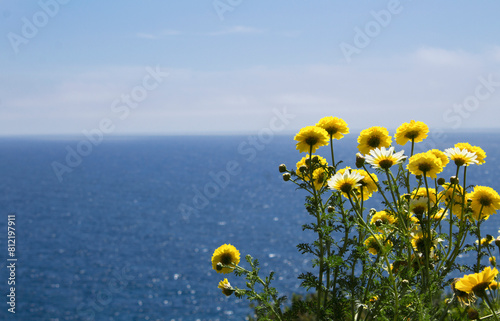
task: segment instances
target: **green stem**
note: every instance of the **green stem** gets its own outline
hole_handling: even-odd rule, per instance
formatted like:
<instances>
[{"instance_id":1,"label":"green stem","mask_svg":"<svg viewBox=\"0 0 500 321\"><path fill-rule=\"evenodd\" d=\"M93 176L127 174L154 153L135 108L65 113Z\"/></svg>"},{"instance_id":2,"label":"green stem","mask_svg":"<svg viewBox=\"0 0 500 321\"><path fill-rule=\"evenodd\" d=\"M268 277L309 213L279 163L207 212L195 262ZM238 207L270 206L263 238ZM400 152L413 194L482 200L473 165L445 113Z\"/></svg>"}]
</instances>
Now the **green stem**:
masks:
<instances>
[{"instance_id":1,"label":"green stem","mask_svg":"<svg viewBox=\"0 0 500 321\"><path fill-rule=\"evenodd\" d=\"M408 168L407 172L406 181L407 189L407 193L410 194L410 172ZM413 155L414 151L414 138L412 138L411 152L410 157L410 159Z\"/></svg>"},{"instance_id":2,"label":"green stem","mask_svg":"<svg viewBox=\"0 0 500 321\"><path fill-rule=\"evenodd\" d=\"M446 254L439 264L437 271L441 271L441 268L445 262L447 262L452 249L452 239L453 235L452 233L453 229L453 225L451 219L450 221L449 227L448 242L448 249ZM453 216L453 208L455 201L455 193L457 186L457 184L453 184L453 188L450 201L448 203L445 209L444 208L445 213L448 209L450 213L450 218L452 214ZM457 167L456 173L455 177L458 177L460 167L458 165ZM448 186L448 187L444 192L443 190L443 195L446 195L447 191L449 190L450 186ZM437 203L439 203L439 199L438 198ZM443 278L444 274L442 274Z\"/></svg>"},{"instance_id":3,"label":"green stem","mask_svg":"<svg viewBox=\"0 0 500 321\"><path fill-rule=\"evenodd\" d=\"M395 196L393 188L391 176L390 178L389 173L389 169L385 169L386 176L388 181L389 188L391 192L392 197L395 205L399 204Z\"/></svg>"},{"instance_id":4,"label":"green stem","mask_svg":"<svg viewBox=\"0 0 500 321\"><path fill-rule=\"evenodd\" d=\"M394 321L399 321L399 296L397 288L396 280L390 267L390 263L386 254L384 250L383 257L384 261L385 261L394 292L395 308ZM362 215L356 209L356 207L353 202L351 197L351 193L349 193L348 198L356 214L361 225L367 230L377 243L377 244L380 249L384 249L384 247L380 240L378 239L373 231L367 223L363 219Z\"/></svg>"},{"instance_id":5,"label":"green stem","mask_svg":"<svg viewBox=\"0 0 500 321\"><path fill-rule=\"evenodd\" d=\"M334 155L333 142L333 137L332 139L333 134L330 134L330 148L332 161L332 165L334 169L333 174L337 173L336 172L336 167Z\"/></svg>"},{"instance_id":6,"label":"green stem","mask_svg":"<svg viewBox=\"0 0 500 321\"><path fill-rule=\"evenodd\" d=\"M483 298L485 302L486 302L492 313L495 319L495 320L500 321L498 317L496 311L495 313L494 307L489 298L487 294L485 294Z\"/></svg>"},{"instance_id":7,"label":"green stem","mask_svg":"<svg viewBox=\"0 0 500 321\"><path fill-rule=\"evenodd\" d=\"M423 290L428 288L429 276L430 266L429 264L431 243L430 220L429 216L431 207L430 202L428 183L427 178L425 170L423 173L424 179L427 195L427 201L428 205L427 212L427 220L422 223L422 229L424 241L424 250L425 270L424 268L425 273L426 283L424 283Z\"/></svg>"},{"instance_id":8,"label":"green stem","mask_svg":"<svg viewBox=\"0 0 500 321\"><path fill-rule=\"evenodd\" d=\"M322 205L320 208L316 207L316 213L318 232L319 252L320 250L319 257L320 262L319 267L319 283L317 287L318 296L317 301L317 308L318 314L321 309L321 303L323 282L324 262L323 234L322 227ZM312 152L312 145L310 145L309 160L309 169L310 179L313 191L314 200L316 204L321 204L321 200L318 195L315 186L314 188L313 175Z\"/></svg>"},{"instance_id":9,"label":"green stem","mask_svg":"<svg viewBox=\"0 0 500 321\"><path fill-rule=\"evenodd\" d=\"M282 321L283 319L282 320L283 315L282 314L281 309L279 309L279 314L272 305L267 300L263 298L257 293L256 293L254 288L249 286L247 282L247 285L250 289L252 293L258 300L260 302L267 306L269 309L277 319L276 320ZM265 293L269 289L268 284L261 279L256 273L255 275L256 279L258 283L260 283L263 287ZM236 264L232 264L233 267L246 275L250 274L252 272Z\"/></svg>"},{"instance_id":10,"label":"green stem","mask_svg":"<svg viewBox=\"0 0 500 321\"><path fill-rule=\"evenodd\" d=\"M345 232L344 237L344 241L342 247L339 252L338 256L343 259L344 254L347 250L348 242L347 242L350 230L348 221L347 214L344 209L342 201L340 201L340 208L342 216L342 222L344 225ZM332 290L333 295L336 295L337 278L341 266L337 265L335 269L334 275L333 286L333 292ZM341 200L341 196L340 192L337 192L337 200Z\"/></svg>"},{"instance_id":11,"label":"green stem","mask_svg":"<svg viewBox=\"0 0 500 321\"><path fill-rule=\"evenodd\" d=\"M330 148L332 161L333 171L332 175L335 175L336 171L336 167L334 155L333 142L333 134L330 134ZM329 291L330 285L330 277L331 271L329 263L326 268L326 287L327 291ZM327 258L329 259L331 255L331 243L329 240L327 243ZM325 295L324 300L324 305L328 304L327 303L328 295ZM329 197L326 203L327 205L330 199Z\"/></svg>"},{"instance_id":12,"label":"green stem","mask_svg":"<svg viewBox=\"0 0 500 321\"><path fill-rule=\"evenodd\" d=\"M482 204L479 214L477 224L477 229L478 229L477 233L478 241L478 245L477 260L476 273L479 273L480 271L480 263L482 256L481 252L482 248L481 236L481 232L480 228L481 224L481 216L483 208L483 206Z\"/></svg>"},{"instance_id":13,"label":"green stem","mask_svg":"<svg viewBox=\"0 0 500 321\"><path fill-rule=\"evenodd\" d=\"M383 197L386 203L390 208L391 211L395 213L397 212L392 206L391 204L386 197L384 193L382 188L381 187L378 183L378 182L374 180L372 175L367 170L365 165L363 165L363 169L367 172L370 178L376 186L377 186L378 190Z\"/></svg>"}]
</instances>

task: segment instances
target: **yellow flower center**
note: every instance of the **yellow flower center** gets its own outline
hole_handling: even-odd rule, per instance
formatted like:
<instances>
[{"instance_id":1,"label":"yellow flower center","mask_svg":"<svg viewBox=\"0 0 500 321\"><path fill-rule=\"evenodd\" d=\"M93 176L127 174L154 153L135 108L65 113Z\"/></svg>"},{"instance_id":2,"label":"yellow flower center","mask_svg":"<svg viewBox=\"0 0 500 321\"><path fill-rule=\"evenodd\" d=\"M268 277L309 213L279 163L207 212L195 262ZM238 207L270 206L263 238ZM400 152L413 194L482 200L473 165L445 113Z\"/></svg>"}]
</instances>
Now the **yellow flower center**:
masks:
<instances>
[{"instance_id":1,"label":"yellow flower center","mask_svg":"<svg viewBox=\"0 0 500 321\"><path fill-rule=\"evenodd\" d=\"M417 239L415 243L416 247L419 252L424 252L425 250L425 243L424 239Z\"/></svg>"},{"instance_id":2,"label":"yellow flower center","mask_svg":"<svg viewBox=\"0 0 500 321\"><path fill-rule=\"evenodd\" d=\"M379 146L381 139L380 141L380 137L376 136L371 136L373 137L370 137L367 143L369 146L375 148Z\"/></svg>"},{"instance_id":3,"label":"yellow flower center","mask_svg":"<svg viewBox=\"0 0 500 321\"><path fill-rule=\"evenodd\" d=\"M305 140L306 144L307 144L311 146L315 145L317 143L318 139L315 137L309 137Z\"/></svg>"},{"instance_id":4,"label":"yellow flower center","mask_svg":"<svg viewBox=\"0 0 500 321\"><path fill-rule=\"evenodd\" d=\"M426 210L426 206L416 206L413 208L413 212L417 215L422 215Z\"/></svg>"},{"instance_id":5,"label":"yellow flower center","mask_svg":"<svg viewBox=\"0 0 500 321\"><path fill-rule=\"evenodd\" d=\"M343 183L340 187L339 189L344 193L348 194L352 189L352 185L349 183Z\"/></svg>"},{"instance_id":6,"label":"yellow flower center","mask_svg":"<svg viewBox=\"0 0 500 321\"><path fill-rule=\"evenodd\" d=\"M329 135L333 135L338 132L338 128L334 127L328 127L330 128L325 128L325 129L328 133Z\"/></svg>"},{"instance_id":7,"label":"yellow flower center","mask_svg":"<svg viewBox=\"0 0 500 321\"><path fill-rule=\"evenodd\" d=\"M490 283L491 282L482 282L472 287L473 292L477 295L477 296L482 297L485 295L485 291L488 287Z\"/></svg>"},{"instance_id":8,"label":"yellow flower center","mask_svg":"<svg viewBox=\"0 0 500 321\"><path fill-rule=\"evenodd\" d=\"M424 173L428 172L432 169L432 165L428 163L422 163L418 165L418 169Z\"/></svg>"},{"instance_id":9,"label":"yellow flower center","mask_svg":"<svg viewBox=\"0 0 500 321\"><path fill-rule=\"evenodd\" d=\"M375 239L371 239L369 244L369 248L373 248L375 251L379 252L380 250L380 248L376 240Z\"/></svg>"},{"instance_id":10,"label":"yellow flower center","mask_svg":"<svg viewBox=\"0 0 500 321\"><path fill-rule=\"evenodd\" d=\"M230 265L232 262L232 258L231 254L227 253L221 256L221 263L224 265Z\"/></svg>"},{"instance_id":11,"label":"yellow flower center","mask_svg":"<svg viewBox=\"0 0 500 321\"><path fill-rule=\"evenodd\" d=\"M393 160L389 159L384 159L379 162L379 166L384 169L388 169L394 164Z\"/></svg>"},{"instance_id":12,"label":"yellow flower center","mask_svg":"<svg viewBox=\"0 0 500 321\"><path fill-rule=\"evenodd\" d=\"M412 139L414 139L419 135L419 131L417 130L411 130L413 131L408 131L405 135L405 137L411 140Z\"/></svg>"},{"instance_id":13,"label":"yellow flower center","mask_svg":"<svg viewBox=\"0 0 500 321\"><path fill-rule=\"evenodd\" d=\"M492 203L490 198L486 196L483 196L479 198L479 202L482 206L486 207L491 205L491 203Z\"/></svg>"}]
</instances>

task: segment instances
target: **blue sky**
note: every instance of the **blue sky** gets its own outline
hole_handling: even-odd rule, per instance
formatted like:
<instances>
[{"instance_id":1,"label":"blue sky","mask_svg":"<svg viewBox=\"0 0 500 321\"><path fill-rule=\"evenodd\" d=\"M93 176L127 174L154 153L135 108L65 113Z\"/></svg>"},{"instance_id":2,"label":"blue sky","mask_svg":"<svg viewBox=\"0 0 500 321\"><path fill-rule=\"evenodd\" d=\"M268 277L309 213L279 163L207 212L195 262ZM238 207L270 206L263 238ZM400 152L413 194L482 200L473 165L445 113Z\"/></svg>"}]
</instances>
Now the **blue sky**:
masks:
<instances>
[{"instance_id":1,"label":"blue sky","mask_svg":"<svg viewBox=\"0 0 500 321\"><path fill-rule=\"evenodd\" d=\"M353 130L379 125L392 129L412 119L424 121L432 128L459 130L478 128L498 128L500 100L500 40L498 36L500 1L326 1L207 0L203 1L98 1L56 0L26 1L0 0L0 135L64 134L78 135L111 123L106 134L188 134L253 133L268 127L276 112L291 115L282 133L295 132L303 126L314 124L323 116L336 116L345 119Z\"/></svg>"}]
</instances>

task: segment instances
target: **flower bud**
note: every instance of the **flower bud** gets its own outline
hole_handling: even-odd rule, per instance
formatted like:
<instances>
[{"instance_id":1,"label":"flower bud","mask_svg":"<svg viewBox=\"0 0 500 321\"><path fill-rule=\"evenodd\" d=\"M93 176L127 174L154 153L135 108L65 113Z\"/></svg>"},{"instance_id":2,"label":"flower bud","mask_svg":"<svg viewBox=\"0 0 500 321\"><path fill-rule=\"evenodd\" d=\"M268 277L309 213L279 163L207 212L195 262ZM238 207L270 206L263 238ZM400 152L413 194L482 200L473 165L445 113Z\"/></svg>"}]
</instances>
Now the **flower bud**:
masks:
<instances>
[{"instance_id":1,"label":"flower bud","mask_svg":"<svg viewBox=\"0 0 500 321\"><path fill-rule=\"evenodd\" d=\"M284 173L283 176L283 180L285 181L289 181L291 177L292 176L288 173Z\"/></svg>"},{"instance_id":2,"label":"flower bud","mask_svg":"<svg viewBox=\"0 0 500 321\"><path fill-rule=\"evenodd\" d=\"M310 166L311 164L311 160L308 158L306 158L305 162L306 166Z\"/></svg>"},{"instance_id":3,"label":"flower bud","mask_svg":"<svg viewBox=\"0 0 500 321\"><path fill-rule=\"evenodd\" d=\"M318 163L319 161L319 159L317 155L316 155L312 158L312 162L314 163Z\"/></svg>"},{"instance_id":4,"label":"flower bud","mask_svg":"<svg viewBox=\"0 0 500 321\"><path fill-rule=\"evenodd\" d=\"M492 242L493 238L493 236L488 234L487 233L486 238L487 242L490 243Z\"/></svg>"},{"instance_id":5,"label":"flower bud","mask_svg":"<svg viewBox=\"0 0 500 321\"><path fill-rule=\"evenodd\" d=\"M422 179L422 175L417 175L415 176L417 180L421 180Z\"/></svg>"},{"instance_id":6,"label":"flower bud","mask_svg":"<svg viewBox=\"0 0 500 321\"><path fill-rule=\"evenodd\" d=\"M438 179L437 182L439 185L442 185L446 182L445 179L441 177L441 178Z\"/></svg>"},{"instance_id":7,"label":"flower bud","mask_svg":"<svg viewBox=\"0 0 500 321\"><path fill-rule=\"evenodd\" d=\"M489 258L490 265L491 264L494 268L496 265L496 257L493 256Z\"/></svg>"},{"instance_id":8,"label":"flower bud","mask_svg":"<svg viewBox=\"0 0 500 321\"><path fill-rule=\"evenodd\" d=\"M459 183L459 179L455 176L451 176L453 177L450 177L450 183L453 184L457 184Z\"/></svg>"},{"instance_id":9,"label":"flower bud","mask_svg":"<svg viewBox=\"0 0 500 321\"><path fill-rule=\"evenodd\" d=\"M329 205L327 209L328 213L333 213L334 209L334 207L330 206Z\"/></svg>"},{"instance_id":10,"label":"flower bud","mask_svg":"<svg viewBox=\"0 0 500 321\"><path fill-rule=\"evenodd\" d=\"M379 227L383 224L383 221L381 219L377 219L375 223L376 226Z\"/></svg>"},{"instance_id":11,"label":"flower bud","mask_svg":"<svg viewBox=\"0 0 500 321\"><path fill-rule=\"evenodd\" d=\"M305 173L307 171L307 167L305 165L301 165L299 168L299 172L301 173Z\"/></svg>"},{"instance_id":12,"label":"flower bud","mask_svg":"<svg viewBox=\"0 0 500 321\"><path fill-rule=\"evenodd\" d=\"M286 172L287 170L287 169L285 164L281 164L280 166L279 164L279 172L282 173Z\"/></svg>"},{"instance_id":13,"label":"flower bud","mask_svg":"<svg viewBox=\"0 0 500 321\"><path fill-rule=\"evenodd\" d=\"M358 153L356 155L356 163L355 163L357 168L359 168L363 167L363 166L365 162L365 158L362 154Z\"/></svg>"},{"instance_id":14,"label":"flower bud","mask_svg":"<svg viewBox=\"0 0 500 321\"><path fill-rule=\"evenodd\" d=\"M218 264L217 262L216 269L217 271L221 271L223 269L223 265L220 261Z\"/></svg>"},{"instance_id":15,"label":"flower bud","mask_svg":"<svg viewBox=\"0 0 500 321\"><path fill-rule=\"evenodd\" d=\"M500 236L496 238L495 241L495 245L500 248Z\"/></svg>"},{"instance_id":16,"label":"flower bud","mask_svg":"<svg viewBox=\"0 0 500 321\"><path fill-rule=\"evenodd\" d=\"M223 288L222 291L223 294L227 296L229 296L235 292L236 291L232 288Z\"/></svg>"}]
</instances>

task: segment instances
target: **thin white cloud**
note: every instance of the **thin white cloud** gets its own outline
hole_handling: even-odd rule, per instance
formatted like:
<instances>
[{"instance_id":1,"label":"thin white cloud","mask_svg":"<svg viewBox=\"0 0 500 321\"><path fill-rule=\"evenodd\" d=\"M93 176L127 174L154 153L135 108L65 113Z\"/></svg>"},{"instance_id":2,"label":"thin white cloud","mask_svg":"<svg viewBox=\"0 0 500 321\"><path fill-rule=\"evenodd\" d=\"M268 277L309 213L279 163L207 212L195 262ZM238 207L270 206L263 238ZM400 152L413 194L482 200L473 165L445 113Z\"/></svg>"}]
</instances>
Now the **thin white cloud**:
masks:
<instances>
[{"instance_id":1,"label":"thin white cloud","mask_svg":"<svg viewBox=\"0 0 500 321\"><path fill-rule=\"evenodd\" d=\"M135 33L135 37L143 39L155 40L165 38L165 37L176 36L180 35L183 33L181 31L170 29L166 29L168 30L163 30L157 33L151 33L139 32Z\"/></svg>"},{"instance_id":2,"label":"thin white cloud","mask_svg":"<svg viewBox=\"0 0 500 321\"><path fill-rule=\"evenodd\" d=\"M473 54L468 53L461 50L448 50L440 48L425 47L418 50L415 55L416 59L426 64L438 65L449 66L458 66L469 63L474 62L476 59Z\"/></svg>"},{"instance_id":3,"label":"thin white cloud","mask_svg":"<svg viewBox=\"0 0 500 321\"><path fill-rule=\"evenodd\" d=\"M183 32L176 30L171 29L163 30L155 33L139 32L134 33L134 37L142 39L155 40L161 39L173 36L184 35L193 35L210 36L210 37L214 36L237 35L241 35L260 34L264 33L264 30L256 28L244 26L233 26L222 30L205 32L197 33L189 33ZM286 36L291 36L290 34Z\"/></svg>"},{"instance_id":4,"label":"thin white cloud","mask_svg":"<svg viewBox=\"0 0 500 321\"><path fill-rule=\"evenodd\" d=\"M152 34L144 33L137 33L134 35L138 38L147 39L158 39L158 36Z\"/></svg>"},{"instance_id":5,"label":"thin white cloud","mask_svg":"<svg viewBox=\"0 0 500 321\"><path fill-rule=\"evenodd\" d=\"M206 35L213 36L233 35L236 34L259 34L264 33L264 30L256 28L244 26L234 26L223 30L210 32L206 33Z\"/></svg>"}]
</instances>

